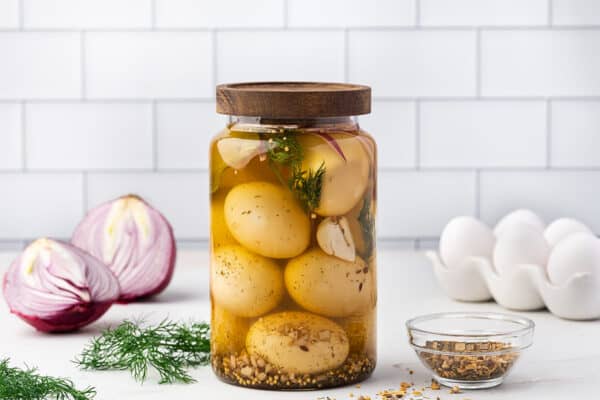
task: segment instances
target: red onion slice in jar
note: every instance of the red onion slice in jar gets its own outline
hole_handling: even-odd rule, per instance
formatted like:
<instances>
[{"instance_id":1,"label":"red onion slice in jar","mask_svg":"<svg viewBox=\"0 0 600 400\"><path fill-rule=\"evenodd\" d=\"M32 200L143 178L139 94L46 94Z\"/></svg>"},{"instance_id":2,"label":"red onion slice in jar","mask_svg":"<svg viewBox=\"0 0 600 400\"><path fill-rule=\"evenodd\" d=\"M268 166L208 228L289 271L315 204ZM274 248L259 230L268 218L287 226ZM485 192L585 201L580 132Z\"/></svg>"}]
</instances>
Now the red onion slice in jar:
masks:
<instances>
[{"instance_id":1,"label":"red onion slice in jar","mask_svg":"<svg viewBox=\"0 0 600 400\"><path fill-rule=\"evenodd\" d=\"M96 258L70 244L55 240L43 238L31 243L25 250L12 264L5 275L3 285L3 293L11 311L40 331L49 332L63 332L75 330L96 320L105 313L108 309L120 296L120 289L117 279L107 266Z\"/></svg>"},{"instance_id":2,"label":"red onion slice in jar","mask_svg":"<svg viewBox=\"0 0 600 400\"><path fill-rule=\"evenodd\" d=\"M87 251L107 264L119 280L121 291L120 302L129 302L154 295L164 290L171 280L176 260L176 247L172 228L164 216L138 196L128 195L103 204L90 211L76 229L71 241L75 245Z\"/></svg>"}]
</instances>

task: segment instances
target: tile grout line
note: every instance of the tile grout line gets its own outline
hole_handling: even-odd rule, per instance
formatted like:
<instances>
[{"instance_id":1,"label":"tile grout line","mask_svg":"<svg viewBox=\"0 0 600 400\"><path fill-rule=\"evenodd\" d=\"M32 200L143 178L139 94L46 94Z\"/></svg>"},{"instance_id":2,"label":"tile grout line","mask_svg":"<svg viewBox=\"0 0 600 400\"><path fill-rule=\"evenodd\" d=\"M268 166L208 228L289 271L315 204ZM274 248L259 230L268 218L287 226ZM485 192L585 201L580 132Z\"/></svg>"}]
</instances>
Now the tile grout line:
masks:
<instances>
[{"instance_id":1,"label":"tile grout line","mask_svg":"<svg viewBox=\"0 0 600 400\"><path fill-rule=\"evenodd\" d=\"M343 74L345 82L349 82L349 72L350 68L349 63L350 56L349 51L350 51L349 47L349 29L347 28L345 29L344 30L344 70Z\"/></svg>"},{"instance_id":2,"label":"tile grout line","mask_svg":"<svg viewBox=\"0 0 600 400\"><path fill-rule=\"evenodd\" d=\"M414 147L415 152L414 167L417 171L421 170L421 153L420 155L421 149L421 100L417 99L415 101L415 133L414 131L415 139L415 149Z\"/></svg>"},{"instance_id":3,"label":"tile grout line","mask_svg":"<svg viewBox=\"0 0 600 400\"><path fill-rule=\"evenodd\" d=\"M157 20L156 5L156 1L158 0L151 0L150 7L150 18L151 28L153 31L156 30L157 26Z\"/></svg>"},{"instance_id":4,"label":"tile grout line","mask_svg":"<svg viewBox=\"0 0 600 400\"><path fill-rule=\"evenodd\" d=\"M25 8L24 1L26 0L19 0L18 7L18 16L19 26L19 30L23 31L25 27Z\"/></svg>"},{"instance_id":5,"label":"tile grout line","mask_svg":"<svg viewBox=\"0 0 600 400\"><path fill-rule=\"evenodd\" d=\"M473 165L471 166L445 166L423 167L418 168L412 167L381 167L379 170L380 174L427 172L436 173L443 172L451 174L455 174L472 172L477 168L481 173L488 172L519 173L560 172L568 173L587 172L600 172L600 166L553 166L549 169L544 166L540 167L516 166L498 166L482 167ZM62 174L71 175L83 172L103 174L199 174L205 174L209 172L207 168L159 168L155 170L151 168L71 168L29 168L24 169L22 168L4 169L0 170L0 175L24 172L39 174Z\"/></svg>"},{"instance_id":6,"label":"tile grout line","mask_svg":"<svg viewBox=\"0 0 600 400\"><path fill-rule=\"evenodd\" d=\"M27 171L27 135L26 112L26 102L21 100L20 105L20 110L21 116L20 114L21 132L21 158L22 156L21 165L21 170L25 172Z\"/></svg>"},{"instance_id":7,"label":"tile grout line","mask_svg":"<svg viewBox=\"0 0 600 400\"><path fill-rule=\"evenodd\" d=\"M476 97L481 99L482 95L482 33L481 29L477 28L476 31L476 37L475 44L476 48L475 59L476 86Z\"/></svg>"},{"instance_id":8,"label":"tile grout line","mask_svg":"<svg viewBox=\"0 0 600 400\"><path fill-rule=\"evenodd\" d=\"M82 175L82 202L83 214L84 216L87 212L89 204L88 193L88 172L83 170Z\"/></svg>"},{"instance_id":9,"label":"tile grout line","mask_svg":"<svg viewBox=\"0 0 600 400\"><path fill-rule=\"evenodd\" d=\"M284 29L288 29L289 25L289 0L283 0L283 27Z\"/></svg>"},{"instance_id":10,"label":"tile grout line","mask_svg":"<svg viewBox=\"0 0 600 400\"><path fill-rule=\"evenodd\" d=\"M158 138L158 128L157 107L157 103L154 99L151 104L151 125L152 139L151 137L152 143L152 169L154 172L158 171L159 167L158 163L159 159Z\"/></svg>"},{"instance_id":11,"label":"tile grout line","mask_svg":"<svg viewBox=\"0 0 600 400\"><path fill-rule=\"evenodd\" d=\"M87 76L86 78L87 73L86 58L86 41L87 37L85 31L82 31L80 35L80 63L81 63L80 67L80 71L81 77L80 76L81 92L81 97L85 102L87 95L87 88L86 84Z\"/></svg>"},{"instance_id":12,"label":"tile grout line","mask_svg":"<svg viewBox=\"0 0 600 400\"><path fill-rule=\"evenodd\" d=\"M600 102L600 96L525 96L521 97L513 96L482 96L480 99L475 96L449 96L437 97L429 96L413 97L391 96L373 96L373 101L384 102L413 102L417 101L426 102L468 102L472 101L509 102L545 102L549 99L553 101L592 102ZM87 97L85 102L100 104L146 104L156 101L160 103L214 103L215 97L190 97L186 98L176 97L162 97L135 98L131 97L115 98L102 97L94 98ZM0 99L0 104L14 103L17 101L25 101L29 104L67 104L77 102L81 100L80 96L71 98L30 98L12 99L4 98Z\"/></svg>"},{"instance_id":13,"label":"tile grout line","mask_svg":"<svg viewBox=\"0 0 600 400\"><path fill-rule=\"evenodd\" d=\"M553 10L554 4L553 0L548 0L547 7L548 7L547 24L550 28L551 27L554 25L554 15Z\"/></svg>"},{"instance_id":14,"label":"tile grout line","mask_svg":"<svg viewBox=\"0 0 600 400\"><path fill-rule=\"evenodd\" d=\"M481 217L481 171L479 168L475 169L475 186L474 190L475 198L475 204L474 202L475 208L475 215L479 220Z\"/></svg>"},{"instance_id":15,"label":"tile grout line","mask_svg":"<svg viewBox=\"0 0 600 400\"><path fill-rule=\"evenodd\" d=\"M212 29L212 70L213 68L212 74L212 78L213 88L215 88L218 84L218 29Z\"/></svg>"},{"instance_id":16,"label":"tile grout line","mask_svg":"<svg viewBox=\"0 0 600 400\"><path fill-rule=\"evenodd\" d=\"M414 6L415 4L414 17L414 24L415 28L420 29L421 27L421 0L413 0L415 1Z\"/></svg>"},{"instance_id":17,"label":"tile grout line","mask_svg":"<svg viewBox=\"0 0 600 400\"><path fill-rule=\"evenodd\" d=\"M413 32L417 31L444 32L467 32L476 29L505 32L518 31L596 31L600 30L600 24L588 25L552 25L543 24L539 25L438 25L416 26L412 25L402 26L355 26L351 25L346 27L355 31L368 32ZM210 26L194 27L162 27L123 28L94 28L84 29L88 32L101 33L137 33L142 32L207 33L216 28ZM224 32L240 33L253 32L283 32L288 30L298 32L339 32L345 28L339 26L267 27L247 26L249 27L222 27L217 29ZM0 28L0 32L17 32L21 31L29 33L69 33L80 32L82 28L65 28L42 27L38 28Z\"/></svg>"},{"instance_id":18,"label":"tile grout line","mask_svg":"<svg viewBox=\"0 0 600 400\"><path fill-rule=\"evenodd\" d=\"M546 100L546 162L546 169L549 170L552 168L552 114L553 104L551 99Z\"/></svg>"}]
</instances>

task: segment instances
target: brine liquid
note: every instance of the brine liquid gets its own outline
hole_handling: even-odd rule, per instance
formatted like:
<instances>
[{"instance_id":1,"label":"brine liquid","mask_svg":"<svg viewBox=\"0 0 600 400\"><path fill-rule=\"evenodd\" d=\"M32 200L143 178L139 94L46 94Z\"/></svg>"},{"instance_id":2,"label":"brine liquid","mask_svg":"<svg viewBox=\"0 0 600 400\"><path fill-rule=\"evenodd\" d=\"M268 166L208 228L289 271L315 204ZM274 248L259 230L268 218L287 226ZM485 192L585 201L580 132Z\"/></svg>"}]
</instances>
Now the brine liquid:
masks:
<instances>
[{"instance_id":1,"label":"brine liquid","mask_svg":"<svg viewBox=\"0 0 600 400\"><path fill-rule=\"evenodd\" d=\"M311 135L301 129L294 130L257 126L233 126L215 138L211 144L211 254L211 301L212 305L211 334L212 367L217 376L226 382L247 387L284 390L295 389L312 389L352 384L366 379L373 371L376 361L376 277L374 220L376 207L376 154L373 140L355 126L348 128L318 128L319 135ZM294 139L293 145L300 143L302 156L318 157L320 151L327 152L331 163L335 163L337 169L325 170L322 180L332 178L329 173L336 173L335 179L348 179L344 175L344 157L363 157L362 148L368 160L368 176L366 187L354 205L345 214L332 216L335 221L342 216L348 220L356 253L355 264L342 260L332 273L340 273L340 268L346 268L345 277L351 279L351 274L370 274L369 287L364 289L362 281L353 288L355 294L346 291L342 294L350 299L346 303L352 305L354 296L365 296L363 291L370 290L368 307L362 299L356 312L349 313L340 307L334 282L329 295L317 298L319 281L312 277L312 282L304 282L301 267L295 276L286 276L286 281L293 279L297 284L291 294L283 281L283 292L273 308L267 299L259 298L254 306L252 299L236 307L235 296L261 296L260 285L250 270L249 279L236 281L236 277L213 276L216 272L214 254L229 245L229 255L244 268L254 268L242 258L257 251L254 245L244 246L230 227L240 228L236 221L226 221L224 206L228 194L237 186L252 182L268 182L293 193L309 222L310 237L305 251L290 258L259 256L278 266L282 275L289 263L307 253L322 254L321 246L317 240L317 229L326 217L317 213L307 205L302 193L312 197L314 192L295 192L289 185L293 167L285 163L278 164L272 159L277 152L284 152L289 135ZM258 321L277 314L285 316L285 311L304 312L320 316L335 323L340 331L309 326L305 327L284 323L272 330L252 330L254 337L248 338L251 328ZM338 197L342 202L354 195L361 182L341 185L341 193L328 193L328 207L335 211ZM268 338L270 334L280 335L291 328L305 332L306 338L299 338L295 331L290 334L289 343L297 344L305 354L295 349L288 354L277 346L286 346L286 340ZM246 140L238 151L241 161L236 159L236 150L225 155L219 141L231 138L241 138ZM255 233L257 246L268 241L261 238L274 238L279 228L264 226ZM333 349L338 357L347 353L343 361L324 369L334 355L323 352L323 348ZM215 285L214 279L231 279L232 283L225 287L234 292L216 293L223 285ZM247 164L240 168L230 167L233 161ZM267 152L279 143L282 147L274 153ZM256 315L265 303L270 310ZM350 265L361 265L362 272L351 269ZM240 259L230 254L240 248ZM332 159L332 149L342 161ZM264 253L273 252L277 253L277 249L268 248ZM324 262L322 267L327 274L329 266ZM329 337L337 333L338 342ZM261 146L253 146L251 141L257 141ZM256 351L256 346L262 346L260 353ZM249 230L246 224L241 232Z\"/></svg>"}]
</instances>

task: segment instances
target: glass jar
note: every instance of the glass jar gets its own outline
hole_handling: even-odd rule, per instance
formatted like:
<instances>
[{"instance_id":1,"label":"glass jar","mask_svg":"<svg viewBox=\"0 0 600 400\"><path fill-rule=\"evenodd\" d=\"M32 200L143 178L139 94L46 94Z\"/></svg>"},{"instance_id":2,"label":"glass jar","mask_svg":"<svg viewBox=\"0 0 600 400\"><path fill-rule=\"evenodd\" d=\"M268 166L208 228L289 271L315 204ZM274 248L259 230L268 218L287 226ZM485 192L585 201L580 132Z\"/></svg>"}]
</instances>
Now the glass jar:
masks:
<instances>
[{"instance_id":1,"label":"glass jar","mask_svg":"<svg viewBox=\"0 0 600 400\"><path fill-rule=\"evenodd\" d=\"M230 115L229 125L212 140L210 148L211 198L211 353L213 370L219 378L229 383L248 387L283 390L324 388L352 384L363 380L371 374L376 365L376 304L377 298L375 248L376 176L376 146L374 140L359 127L355 115L370 113L370 88L360 85L301 83L255 83L222 85L217 88L217 112Z\"/></svg>"}]
</instances>

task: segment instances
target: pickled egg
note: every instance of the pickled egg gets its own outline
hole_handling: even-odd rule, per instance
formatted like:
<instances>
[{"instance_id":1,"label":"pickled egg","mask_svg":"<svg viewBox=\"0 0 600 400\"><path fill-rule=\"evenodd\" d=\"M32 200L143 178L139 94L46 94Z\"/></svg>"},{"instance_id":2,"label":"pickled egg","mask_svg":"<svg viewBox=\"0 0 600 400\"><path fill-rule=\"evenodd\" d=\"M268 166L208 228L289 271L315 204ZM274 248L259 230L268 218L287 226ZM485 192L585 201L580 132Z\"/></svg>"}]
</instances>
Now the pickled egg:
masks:
<instances>
[{"instance_id":1,"label":"pickled egg","mask_svg":"<svg viewBox=\"0 0 600 400\"><path fill-rule=\"evenodd\" d=\"M304 156L302 164L302 169L316 171L322 166L326 169L323 178L319 205L314 211L318 214L324 216L340 216L349 212L361 199L369 183L370 160L369 156L362 143L352 135L339 133L330 135L339 149L339 153L326 139L313 135L304 135L299 139L304 151Z\"/></svg>"},{"instance_id":2,"label":"pickled egg","mask_svg":"<svg viewBox=\"0 0 600 400\"><path fill-rule=\"evenodd\" d=\"M572 234L577 233L585 233L593 235L592 230L579 221L569 218L561 218L554 221L548 226L544 232L544 236L552 248L563 239Z\"/></svg>"},{"instance_id":3,"label":"pickled egg","mask_svg":"<svg viewBox=\"0 0 600 400\"><path fill-rule=\"evenodd\" d=\"M274 261L251 252L241 246L229 245L215 249L212 255L213 259L211 270L211 293L215 303L234 314L241 317L256 317L262 315L275 308L281 300L284 294L283 273L281 268Z\"/></svg>"},{"instance_id":4,"label":"pickled egg","mask_svg":"<svg viewBox=\"0 0 600 400\"><path fill-rule=\"evenodd\" d=\"M534 264L540 266L544 266L547 264L550 248L541 231L528 223L514 224L502 230L502 234L497 239L493 254L493 262L496 270L499 274L508 273L520 264Z\"/></svg>"},{"instance_id":5,"label":"pickled egg","mask_svg":"<svg viewBox=\"0 0 600 400\"><path fill-rule=\"evenodd\" d=\"M376 291L374 273L361 258L357 256L354 262L346 261L334 256L328 255L320 249L313 249L289 261L285 269L284 277L287 290L293 300L305 309L321 315L333 317L342 317L357 313L363 312L375 304Z\"/></svg>"},{"instance_id":6,"label":"pickled egg","mask_svg":"<svg viewBox=\"0 0 600 400\"><path fill-rule=\"evenodd\" d=\"M266 316L260 319L251 326L246 339L246 348L250 355L263 358L277 368L289 373L312 374L331 370L343 364L349 354L349 343L345 332L340 326L329 319L305 312L287 311Z\"/></svg>"},{"instance_id":7,"label":"pickled egg","mask_svg":"<svg viewBox=\"0 0 600 400\"><path fill-rule=\"evenodd\" d=\"M309 218L288 189L268 182L251 182L238 185L231 189L225 199L224 213L227 226L235 239L241 244L250 250L264 256L274 258L291 258L303 252L309 246L311 228Z\"/></svg>"},{"instance_id":8,"label":"pickled egg","mask_svg":"<svg viewBox=\"0 0 600 400\"><path fill-rule=\"evenodd\" d=\"M600 239L587 233L580 233L570 235L559 242L553 249L548 261L547 270L549 279L553 284L560 285L565 284L574 274L586 273L590 274L600 282Z\"/></svg>"},{"instance_id":9,"label":"pickled egg","mask_svg":"<svg viewBox=\"0 0 600 400\"><path fill-rule=\"evenodd\" d=\"M497 237L501 236L504 231L511 228L516 225L520 225L524 223L528 224L532 227L542 232L545 228L545 224L543 220L537 214L530 210L526 209L518 209L508 214L499 221L494 229L494 233Z\"/></svg>"},{"instance_id":10,"label":"pickled egg","mask_svg":"<svg viewBox=\"0 0 600 400\"><path fill-rule=\"evenodd\" d=\"M475 256L491 259L495 242L495 238L490 228L482 222L470 216L460 216L452 219L445 227L440 237L440 255L445 265L451 268L455 268L461 265L468 257Z\"/></svg>"}]
</instances>

